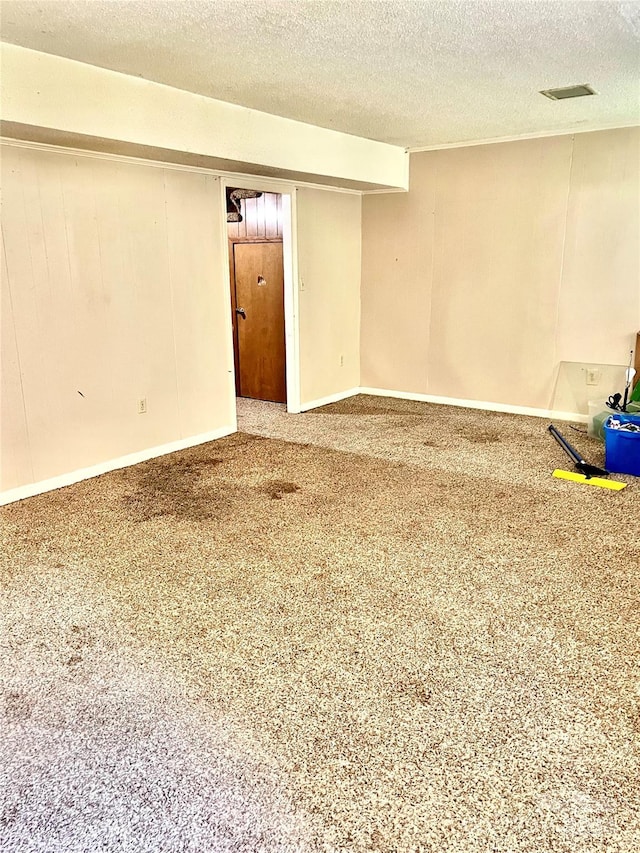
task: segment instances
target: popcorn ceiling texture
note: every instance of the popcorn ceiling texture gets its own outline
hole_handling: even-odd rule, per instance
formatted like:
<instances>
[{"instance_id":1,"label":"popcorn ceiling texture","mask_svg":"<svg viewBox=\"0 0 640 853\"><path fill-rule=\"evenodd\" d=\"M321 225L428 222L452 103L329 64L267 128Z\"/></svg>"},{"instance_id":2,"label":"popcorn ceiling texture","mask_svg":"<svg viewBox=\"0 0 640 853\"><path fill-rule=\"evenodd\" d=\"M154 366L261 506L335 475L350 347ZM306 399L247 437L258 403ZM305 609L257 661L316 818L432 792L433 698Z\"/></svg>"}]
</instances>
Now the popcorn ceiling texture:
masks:
<instances>
[{"instance_id":1,"label":"popcorn ceiling texture","mask_svg":"<svg viewBox=\"0 0 640 853\"><path fill-rule=\"evenodd\" d=\"M0 849L7 853L98 851L354 851L496 853L625 853L640 849L638 658L639 479L618 494L552 479L550 471L568 461L547 433L545 420L360 396L304 415L288 415L281 406L240 400L241 433L3 508L1 546ZM602 445L563 427L591 462L602 463Z\"/></svg>"},{"instance_id":2,"label":"popcorn ceiling texture","mask_svg":"<svg viewBox=\"0 0 640 853\"><path fill-rule=\"evenodd\" d=\"M594 129L639 123L638 76L640 57L640 8L637 3L541 0L494 0L490 2L402 0L214 0L153 0L126 2L59 0L47 3L2 0L2 40L67 57L274 114L389 143L413 147L534 133ZM600 95L556 104L538 94L540 89L590 82Z\"/></svg>"}]
</instances>

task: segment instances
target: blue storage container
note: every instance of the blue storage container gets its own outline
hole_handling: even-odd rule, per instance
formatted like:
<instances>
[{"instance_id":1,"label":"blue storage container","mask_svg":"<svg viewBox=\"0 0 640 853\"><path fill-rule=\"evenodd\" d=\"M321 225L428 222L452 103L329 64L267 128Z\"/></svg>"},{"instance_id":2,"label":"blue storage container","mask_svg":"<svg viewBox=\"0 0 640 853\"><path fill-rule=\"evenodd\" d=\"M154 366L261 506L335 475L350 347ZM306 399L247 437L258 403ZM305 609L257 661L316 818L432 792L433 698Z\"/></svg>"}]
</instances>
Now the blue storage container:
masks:
<instances>
[{"instance_id":1,"label":"blue storage container","mask_svg":"<svg viewBox=\"0 0 640 853\"><path fill-rule=\"evenodd\" d=\"M640 415L621 414L615 413L604 423L605 443L605 468L612 473L620 473L629 474L640 477L640 431L633 432L612 428L609 424L613 419L622 423L634 423L640 427Z\"/></svg>"}]
</instances>

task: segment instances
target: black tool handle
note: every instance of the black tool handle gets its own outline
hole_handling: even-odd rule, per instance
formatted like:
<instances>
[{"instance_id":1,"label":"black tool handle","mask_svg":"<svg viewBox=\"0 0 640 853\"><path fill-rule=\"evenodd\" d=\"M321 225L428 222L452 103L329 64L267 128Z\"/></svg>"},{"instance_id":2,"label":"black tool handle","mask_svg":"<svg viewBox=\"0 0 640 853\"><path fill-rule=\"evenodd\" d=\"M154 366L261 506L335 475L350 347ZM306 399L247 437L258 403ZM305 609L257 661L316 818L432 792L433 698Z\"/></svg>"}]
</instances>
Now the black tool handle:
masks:
<instances>
[{"instance_id":1,"label":"black tool handle","mask_svg":"<svg viewBox=\"0 0 640 853\"><path fill-rule=\"evenodd\" d=\"M551 423L548 428L549 431L566 453L572 460L576 464L586 464L585 460L580 455L576 450L561 434Z\"/></svg>"},{"instance_id":2,"label":"black tool handle","mask_svg":"<svg viewBox=\"0 0 640 853\"><path fill-rule=\"evenodd\" d=\"M595 476L608 476L609 472L606 470L589 464L563 436L553 425L549 425L548 429L562 448L572 460L577 470L584 474L588 478Z\"/></svg>"}]
</instances>

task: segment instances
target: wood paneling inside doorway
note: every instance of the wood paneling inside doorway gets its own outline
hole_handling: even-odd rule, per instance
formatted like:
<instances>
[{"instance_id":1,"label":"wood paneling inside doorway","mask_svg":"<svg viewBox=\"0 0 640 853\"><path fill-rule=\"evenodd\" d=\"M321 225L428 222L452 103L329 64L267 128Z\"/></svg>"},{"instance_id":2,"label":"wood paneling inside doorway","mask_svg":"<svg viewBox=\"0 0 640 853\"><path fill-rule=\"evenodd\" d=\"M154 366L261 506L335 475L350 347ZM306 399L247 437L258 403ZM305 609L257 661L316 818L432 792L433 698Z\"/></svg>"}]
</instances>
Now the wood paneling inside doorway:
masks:
<instances>
[{"instance_id":1,"label":"wood paneling inside doorway","mask_svg":"<svg viewBox=\"0 0 640 853\"><path fill-rule=\"evenodd\" d=\"M236 223L228 223L228 235L230 240L241 241L251 238L282 240L283 234L283 221L282 198L281 194L265 192L257 198L241 199L241 208L242 222Z\"/></svg>"}]
</instances>

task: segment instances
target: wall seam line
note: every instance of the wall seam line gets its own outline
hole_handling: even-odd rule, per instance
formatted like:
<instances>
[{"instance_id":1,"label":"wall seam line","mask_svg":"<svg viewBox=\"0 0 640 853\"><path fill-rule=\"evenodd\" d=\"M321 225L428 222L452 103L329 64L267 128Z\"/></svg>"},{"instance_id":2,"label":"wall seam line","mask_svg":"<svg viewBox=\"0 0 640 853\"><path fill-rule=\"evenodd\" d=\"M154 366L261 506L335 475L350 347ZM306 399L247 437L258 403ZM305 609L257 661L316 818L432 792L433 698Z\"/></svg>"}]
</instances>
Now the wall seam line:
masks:
<instances>
[{"instance_id":1,"label":"wall seam line","mask_svg":"<svg viewBox=\"0 0 640 853\"><path fill-rule=\"evenodd\" d=\"M435 175L434 186L432 220L431 258L430 269L429 296L429 318L427 352L427 363L425 366L425 383L426 391L429 392L430 380L430 371L433 323L433 303L435 284L434 278L436 246L436 230L437 216L439 176L439 167L436 159L434 171Z\"/></svg>"},{"instance_id":2,"label":"wall seam line","mask_svg":"<svg viewBox=\"0 0 640 853\"><path fill-rule=\"evenodd\" d=\"M7 273L7 289L9 300L13 333L16 351L16 355L20 384L22 408L23 412L27 442L27 454L32 483L35 481L31 445L31 440L26 408L23 378L20 355L20 349L18 345L15 323L15 313L13 303L9 273L5 240L4 227L1 231L3 247L3 255Z\"/></svg>"},{"instance_id":3,"label":"wall seam line","mask_svg":"<svg viewBox=\"0 0 640 853\"><path fill-rule=\"evenodd\" d=\"M29 255L29 267L31 271L32 292L35 287L36 282L33 261L33 256L28 226L27 209L25 194L24 180L21 180L21 194L23 214L25 226L26 246L27 244ZM22 366L20 365L21 386L23 393L23 403L27 428L27 435L29 443L29 452L30 464L32 472L32 480L35 480L35 470L33 462L33 449L31 446L31 436L27 414L26 396L24 386L24 380L22 370ZM23 179L24 169L23 158L21 154L19 157L20 167L20 175ZM36 320L38 332L40 327L40 320L37 308L34 312ZM12 300L12 313L14 324L14 335L15 333L15 314ZM42 362L42 357L39 350L38 357L38 364L41 368ZM17 347L18 341L16 333L15 339Z\"/></svg>"},{"instance_id":4,"label":"wall seam line","mask_svg":"<svg viewBox=\"0 0 640 853\"><path fill-rule=\"evenodd\" d=\"M178 357L176 337L175 301L174 296L174 279L172 269L171 249L169 239L168 202L166 179L166 172L164 169L162 173L163 181L163 186L165 221L165 235L167 247L168 271L170 299L171 305L171 324L173 344L174 360L174 370L179 429L181 439L183 436L183 416L178 375Z\"/></svg>"},{"instance_id":5,"label":"wall seam line","mask_svg":"<svg viewBox=\"0 0 640 853\"><path fill-rule=\"evenodd\" d=\"M567 234L569 210L569 202L571 195L573 172L574 151L575 143L575 136L571 136L571 149L568 174L567 191L565 201L565 208L564 223L562 237L562 246L558 285L558 292L556 302L556 312L554 328L554 365L558 365L558 343L560 312L561 296L563 287Z\"/></svg>"}]
</instances>

